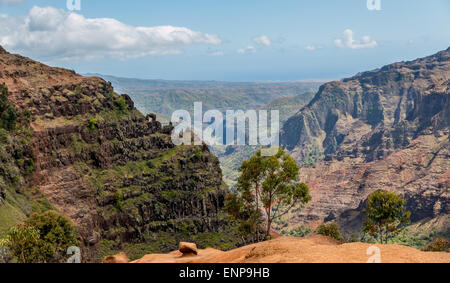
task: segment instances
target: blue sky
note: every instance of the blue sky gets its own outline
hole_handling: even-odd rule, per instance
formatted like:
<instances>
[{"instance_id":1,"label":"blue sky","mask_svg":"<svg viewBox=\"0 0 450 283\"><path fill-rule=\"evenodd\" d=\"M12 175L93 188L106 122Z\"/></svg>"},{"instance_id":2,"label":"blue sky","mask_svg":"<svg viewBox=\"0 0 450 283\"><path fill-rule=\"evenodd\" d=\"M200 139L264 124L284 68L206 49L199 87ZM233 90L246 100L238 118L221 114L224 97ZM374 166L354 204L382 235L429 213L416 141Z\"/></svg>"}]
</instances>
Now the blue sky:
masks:
<instances>
[{"instance_id":1,"label":"blue sky","mask_svg":"<svg viewBox=\"0 0 450 283\"><path fill-rule=\"evenodd\" d=\"M329 79L350 76L358 72L376 68L395 61L408 60L429 55L450 46L450 0L381 0L381 11L369 11L365 0L326 1L294 0L191 0L141 1L81 0L81 11L74 11L81 16L71 18L65 0L32 1L22 0L0 0L0 43L12 52L18 52L49 64L73 69L81 73L94 72L129 77L192 80L228 80L232 81Z\"/></svg>"}]
</instances>

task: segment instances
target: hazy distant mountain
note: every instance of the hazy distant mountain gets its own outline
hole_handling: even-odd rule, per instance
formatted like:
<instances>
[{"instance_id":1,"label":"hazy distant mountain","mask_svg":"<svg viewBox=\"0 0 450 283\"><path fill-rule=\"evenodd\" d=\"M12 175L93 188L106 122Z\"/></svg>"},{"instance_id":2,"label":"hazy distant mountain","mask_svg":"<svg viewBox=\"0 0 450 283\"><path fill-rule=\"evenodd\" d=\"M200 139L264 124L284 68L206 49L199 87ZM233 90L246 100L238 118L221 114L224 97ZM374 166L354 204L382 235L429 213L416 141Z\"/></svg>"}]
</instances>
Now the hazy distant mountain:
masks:
<instances>
[{"instance_id":1,"label":"hazy distant mountain","mask_svg":"<svg viewBox=\"0 0 450 283\"><path fill-rule=\"evenodd\" d=\"M145 113L155 113L160 114L166 117L170 117L175 110L182 109L192 112L193 108L194 102L202 102L204 110L217 109L223 112L228 109L235 110L245 110L254 109L256 110L278 98L298 96L310 92L316 92L321 83L315 82L231 82L209 81L179 81L157 80L148 80L124 78L98 74L88 74L102 77L104 79L111 82L118 92L127 93L132 99L139 110Z\"/></svg>"},{"instance_id":2,"label":"hazy distant mountain","mask_svg":"<svg viewBox=\"0 0 450 283\"><path fill-rule=\"evenodd\" d=\"M279 110L280 120L282 122L284 122L299 111L299 109L306 105L311 101L315 94L314 92L308 92L292 97L286 97L278 98L274 100L268 104L261 107L261 109L274 110Z\"/></svg>"},{"instance_id":3,"label":"hazy distant mountain","mask_svg":"<svg viewBox=\"0 0 450 283\"><path fill-rule=\"evenodd\" d=\"M168 122L173 112L179 109L187 110L192 113L194 102L203 102L203 111L214 109L224 112L228 110L238 110L263 109L280 111L280 123L283 122L311 100L321 83L317 82L229 82L207 81L183 81L149 80L122 78L112 76L96 74L88 74L101 77L110 82L118 92L127 93L132 99L138 109L144 113L156 113L159 121ZM247 159L256 151L258 147L244 146L227 147L222 146L211 148L212 152L219 158L226 183L231 186L235 184L238 174L237 170L243 160Z\"/></svg>"}]
</instances>

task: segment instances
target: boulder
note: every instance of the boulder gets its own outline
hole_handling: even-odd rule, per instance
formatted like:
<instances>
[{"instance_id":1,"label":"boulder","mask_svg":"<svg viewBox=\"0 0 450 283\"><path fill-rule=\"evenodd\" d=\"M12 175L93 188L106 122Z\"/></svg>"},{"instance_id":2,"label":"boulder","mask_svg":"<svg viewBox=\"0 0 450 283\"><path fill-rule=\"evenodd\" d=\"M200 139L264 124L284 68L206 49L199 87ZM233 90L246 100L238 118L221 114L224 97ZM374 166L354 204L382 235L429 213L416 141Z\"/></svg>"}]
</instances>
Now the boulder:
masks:
<instances>
[{"instance_id":1,"label":"boulder","mask_svg":"<svg viewBox=\"0 0 450 283\"><path fill-rule=\"evenodd\" d=\"M192 254L197 255L198 253L196 244L194 243L180 242L179 245L179 251L183 254Z\"/></svg>"}]
</instances>

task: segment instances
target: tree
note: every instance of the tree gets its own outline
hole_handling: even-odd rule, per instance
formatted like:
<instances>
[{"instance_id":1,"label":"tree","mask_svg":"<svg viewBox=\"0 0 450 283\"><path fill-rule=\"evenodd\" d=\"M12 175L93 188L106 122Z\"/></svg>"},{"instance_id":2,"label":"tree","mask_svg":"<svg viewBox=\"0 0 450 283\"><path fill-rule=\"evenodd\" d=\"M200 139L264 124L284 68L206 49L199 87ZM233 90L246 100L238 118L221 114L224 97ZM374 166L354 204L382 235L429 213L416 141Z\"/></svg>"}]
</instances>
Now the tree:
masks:
<instances>
[{"instance_id":1,"label":"tree","mask_svg":"<svg viewBox=\"0 0 450 283\"><path fill-rule=\"evenodd\" d=\"M238 224L238 230L240 234L243 239L243 243L252 243L257 242L261 240L260 235L264 231L261 229L262 217L261 211L255 209L255 207L253 204L254 198L249 194L244 193L243 195L240 195L233 193L226 195L225 204L225 209L234 221L235 220Z\"/></svg>"},{"instance_id":2,"label":"tree","mask_svg":"<svg viewBox=\"0 0 450 283\"><path fill-rule=\"evenodd\" d=\"M26 223L34 227L39 231L40 236L36 246L35 257L38 262L51 262L55 263L60 262L64 262L66 257L67 249L72 246L79 246L78 235L73 225L69 219L55 211L45 211L47 212L33 214L27 219Z\"/></svg>"},{"instance_id":3,"label":"tree","mask_svg":"<svg viewBox=\"0 0 450 283\"><path fill-rule=\"evenodd\" d=\"M19 263L29 263L33 262L34 252L33 252L35 248L38 243L39 237L39 232L36 228L24 223L16 225L10 228L6 235L5 239L0 240L0 246L7 249L11 251L12 255L16 257Z\"/></svg>"},{"instance_id":4,"label":"tree","mask_svg":"<svg viewBox=\"0 0 450 283\"><path fill-rule=\"evenodd\" d=\"M372 236L378 235L379 241L382 243L387 243L390 234L395 234L400 232L409 222L410 216L410 212L406 210L405 205L406 201L404 199L393 192L379 190L372 193L369 197L367 203L367 210L363 211L367 216L362 228L363 232L368 233Z\"/></svg>"},{"instance_id":5,"label":"tree","mask_svg":"<svg viewBox=\"0 0 450 283\"><path fill-rule=\"evenodd\" d=\"M262 223L262 218L265 218L266 226L265 236L268 237L271 229L272 223L287 214L292 208L306 204L312 198L309 194L309 190L306 184L298 182L299 172L299 168L292 157L279 148L277 154L272 156L266 157L262 156L260 151L243 163L239 170L241 172L235 194L228 197L227 211L232 215L239 217L247 222L250 221L252 227L257 227L254 231L259 232L258 226ZM260 212L264 210L264 216Z\"/></svg>"},{"instance_id":6,"label":"tree","mask_svg":"<svg viewBox=\"0 0 450 283\"><path fill-rule=\"evenodd\" d=\"M227 206L235 210L233 215L241 219L241 229L244 233L246 232L250 233L254 232L256 235L256 241L260 241L260 227L262 216L260 208L260 192L261 182L264 172L264 159L261 155L261 151L259 151L248 160L244 160L239 170L242 173L238 180L237 190L239 195L232 195L228 197L228 201L233 200L232 202L229 202Z\"/></svg>"},{"instance_id":7,"label":"tree","mask_svg":"<svg viewBox=\"0 0 450 283\"><path fill-rule=\"evenodd\" d=\"M54 211L47 211L42 213L36 213L30 216L25 222L12 227L9 231L4 239L0 241L0 246L6 248L10 251L12 256L16 258L19 263L53 263L64 262L68 247L79 245L78 240L78 236L74 227L67 218Z\"/></svg>"}]
</instances>

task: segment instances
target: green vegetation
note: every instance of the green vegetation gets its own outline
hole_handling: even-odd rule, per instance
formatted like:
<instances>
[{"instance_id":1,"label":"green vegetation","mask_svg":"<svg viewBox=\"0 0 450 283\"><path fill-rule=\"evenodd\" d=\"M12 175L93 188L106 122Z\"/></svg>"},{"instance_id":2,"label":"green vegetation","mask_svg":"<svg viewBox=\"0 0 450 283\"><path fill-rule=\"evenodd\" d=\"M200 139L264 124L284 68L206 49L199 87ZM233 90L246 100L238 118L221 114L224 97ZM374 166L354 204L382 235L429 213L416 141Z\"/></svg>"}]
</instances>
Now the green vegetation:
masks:
<instances>
[{"instance_id":1,"label":"green vegetation","mask_svg":"<svg viewBox=\"0 0 450 283\"><path fill-rule=\"evenodd\" d=\"M305 166L310 166L314 164L319 161L323 160L324 156L324 155L320 150L317 145L313 145L309 146L309 151L306 153L305 154L302 160L302 165Z\"/></svg>"},{"instance_id":2,"label":"green vegetation","mask_svg":"<svg viewBox=\"0 0 450 283\"><path fill-rule=\"evenodd\" d=\"M10 103L8 99L9 93L7 88L5 84L0 84L0 128L5 129L8 131L13 131L16 127L16 123L19 116L18 112L14 106Z\"/></svg>"},{"instance_id":3,"label":"green vegetation","mask_svg":"<svg viewBox=\"0 0 450 283\"><path fill-rule=\"evenodd\" d=\"M372 236L376 236L377 240L382 243L387 243L389 238L392 234L396 234L403 230L404 226L409 223L410 213L405 207L405 200L393 192L379 190L374 192L369 196L367 204L367 210L364 211L368 218L364 221L362 231L369 234Z\"/></svg>"},{"instance_id":4,"label":"green vegetation","mask_svg":"<svg viewBox=\"0 0 450 283\"><path fill-rule=\"evenodd\" d=\"M79 246L78 237L74 227L67 218L54 211L47 211L45 212L32 214L24 223L18 224L10 228L5 238L0 241L0 246L7 248L10 252L12 257L19 263L48 263L65 262L67 249L71 246Z\"/></svg>"},{"instance_id":5,"label":"green vegetation","mask_svg":"<svg viewBox=\"0 0 450 283\"><path fill-rule=\"evenodd\" d=\"M144 239L126 243L117 238L113 240L101 240L100 245L100 253L97 260L101 261L104 257L116 254L124 251L131 261L141 258L146 254L161 253L166 253L177 249L180 241L188 241L196 243L197 247L201 249L208 248L215 248L225 251L233 249L243 244L242 240L239 236L236 226L230 224L224 227L223 232L199 232L195 223L200 219L192 218L174 221L170 220L159 223L154 223L155 227L165 227L165 229L156 229L144 235ZM217 218L220 221L226 221L227 216L220 212Z\"/></svg>"},{"instance_id":6,"label":"green vegetation","mask_svg":"<svg viewBox=\"0 0 450 283\"><path fill-rule=\"evenodd\" d=\"M81 86L76 86L74 93L79 96L83 94L84 90L85 89Z\"/></svg>"},{"instance_id":7,"label":"green vegetation","mask_svg":"<svg viewBox=\"0 0 450 283\"><path fill-rule=\"evenodd\" d=\"M119 88L129 95L135 103L137 108L145 114L152 113L156 113L169 118L175 110L182 109L189 111L192 116L194 102L199 101L203 102L204 111L215 109L224 112L229 109L258 109L278 98L284 97L288 97L292 99L288 104L292 102L299 103L308 103L311 97L311 92L316 92L321 83L259 83L243 82L235 83L231 82L199 81L172 81L150 80L143 80L120 78L103 75L99 75L108 81L111 81L115 88ZM280 108L280 113L283 117L284 108ZM285 104L282 100L279 104Z\"/></svg>"},{"instance_id":8,"label":"green vegetation","mask_svg":"<svg viewBox=\"0 0 450 283\"><path fill-rule=\"evenodd\" d=\"M39 239L39 230L32 226L24 223L12 227L8 232L5 238L0 241L0 247L1 247L10 251L11 255L15 257L18 263L30 263L35 262L36 258L35 249L38 243Z\"/></svg>"},{"instance_id":9,"label":"green vegetation","mask_svg":"<svg viewBox=\"0 0 450 283\"><path fill-rule=\"evenodd\" d=\"M213 154L218 157L223 174L223 178L225 182L230 188L234 188L237 184L237 181L239 177L239 168L244 160L248 160L252 156L262 147L258 146L249 146L245 145L243 146L234 146L236 147L228 146L215 146L211 148ZM232 152L226 152L230 150Z\"/></svg>"},{"instance_id":10,"label":"green vegetation","mask_svg":"<svg viewBox=\"0 0 450 283\"><path fill-rule=\"evenodd\" d=\"M265 157L261 155L261 150L259 151L247 161L244 161L240 169L241 175L239 179L236 193L227 195L226 204L226 208L228 212L232 217L240 222L241 230L245 233L254 233L256 237L255 241L260 239L259 233L262 227L262 218L261 210L265 211L265 238L269 237L272 223L285 215L293 208L306 204L311 198L307 185L303 183L298 183L299 168L291 156L287 155L280 147L274 156Z\"/></svg>"},{"instance_id":11,"label":"green vegetation","mask_svg":"<svg viewBox=\"0 0 450 283\"><path fill-rule=\"evenodd\" d=\"M9 94L8 90L4 84L0 84L0 184L0 238L6 234L10 227L24 220L34 209L38 209L39 205L36 201L40 198L33 199L27 189L27 179L34 171L34 158L31 146L31 129L29 125L30 119L30 115L29 111L25 110L20 113L8 99Z\"/></svg>"},{"instance_id":12,"label":"green vegetation","mask_svg":"<svg viewBox=\"0 0 450 283\"><path fill-rule=\"evenodd\" d=\"M98 127L97 123L98 125L98 120L94 118L89 118L87 122L88 123L87 127L88 125L88 129L93 130L94 130Z\"/></svg>"},{"instance_id":13,"label":"green vegetation","mask_svg":"<svg viewBox=\"0 0 450 283\"><path fill-rule=\"evenodd\" d=\"M115 98L115 102L116 112L120 115L121 115L125 114L128 108L128 106L124 97L123 96L119 96Z\"/></svg>"},{"instance_id":14,"label":"green vegetation","mask_svg":"<svg viewBox=\"0 0 450 283\"><path fill-rule=\"evenodd\" d=\"M279 110L279 114L280 122L283 123L298 112L302 107L308 104L310 100L314 97L315 92L306 92L300 94L296 96L288 97L283 97L275 99L268 104L262 107L262 109L271 110Z\"/></svg>"},{"instance_id":15,"label":"green vegetation","mask_svg":"<svg viewBox=\"0 0 450 283\"><path fill-rule=\"evenodd\" d=\"M204 162L205 153L200 147L192 146L179 146L172 148L148 150L142 151L142 156L135 161L119 162L113 168L101 168L89 165L83 162L77 163L75 167L79 174L84 176L88 182L99 203L98 212L108 223L112 223L107 231L100 231L101 238L97 260L101 260L105 256L114 254L123 251L132 259L137 259L148 253L165 253L176 249L180 241L195 241L199 247L211 247L227 250L243 244L233 225L226 229L221 228L229 222L227 215L219 211L220 216L211 216L211 228L204 229L201 207L189 207L191 201L209 207L208 202L221 201L218 192L220 183L220 174L213 175ZM159 134L152 134L149 139L160 138ZM126 221L131 225L126 225L116 220ZM202 181L194 181L197 176ZM85 148L91 145L83 144ZM131 241L124 240L133 237Z\"/></svg>"},{"instance_id":16,"label":"green vegetation","mask_svg":"<svg viewBox=\"0 0 450 283\"><path fill-rule=\"evenodd\" d=\"M78 234L69 219L55 211L50 210L42 213L34 213L27 219L25 223L34 227L39 231L40 235L36 248L36 262L65 262L67 258L66 254L69 247L74 246L79 246L78 238Z\"/></svg>"},{"instance_id":17,"label":"green vegetation","mask_svg":"<svg viewBox=\"0 0 450 283\"><path fill-rule=\"evenodd\" d=\"M428 244L424 251L441 252L450 252L450 241L446 239L442 238L437 238L432 242Z\"/></svg>"},{"instance_id":18,"label":"green vegetation","mask_svg":"<svg viewBox=\"0 0 450 283\"><path fill-rule=\"evenodd\" d=\"M281 231L281 235L285 236L302 237L306 237L310 235L313 231L312 229L303 225L300 226L289 230L285 229Z\"/></svg>"},{"instance_id":19,"label":"green vegetation","mask_svg":"<svg viewBox=\"0 0 450 283\"><path fill-rule=\"evenodd\" d=\"M327 236L335 239L339 241L343 241L343 237L341 236L340 229L339 225L333 222L329 222L327 223L323 223L317 228L316 233L320 235Z\"/></svg>"}]
</instances>

